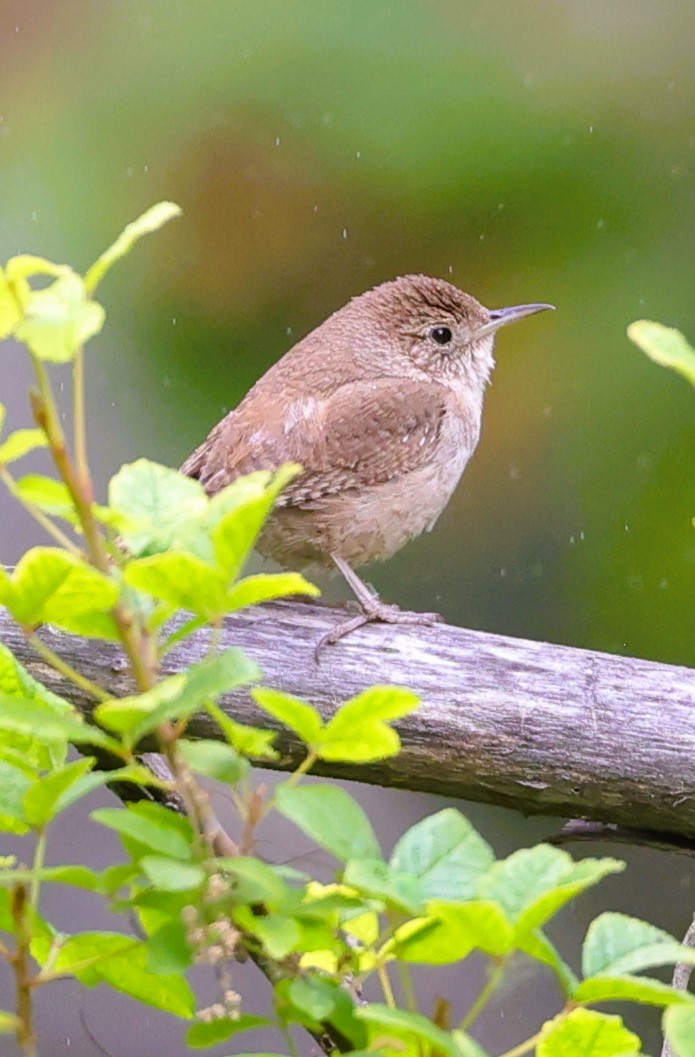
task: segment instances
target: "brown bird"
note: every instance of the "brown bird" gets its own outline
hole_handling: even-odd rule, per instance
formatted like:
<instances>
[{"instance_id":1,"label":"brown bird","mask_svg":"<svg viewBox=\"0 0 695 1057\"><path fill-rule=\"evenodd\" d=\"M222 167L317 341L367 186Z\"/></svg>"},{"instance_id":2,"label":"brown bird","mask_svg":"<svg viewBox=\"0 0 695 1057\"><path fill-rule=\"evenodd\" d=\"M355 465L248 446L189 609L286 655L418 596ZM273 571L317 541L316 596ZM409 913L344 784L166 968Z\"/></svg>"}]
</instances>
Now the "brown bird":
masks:
<instances>
[{"instance_id":1,"label":"brown bird","mask_svg":"<svg viewBox=\"0 0 695 1057\"><path fill-rule=\"evenodd\" d=\"M431 530L452 494L479 440L484 391L494 366L493 349L495 333L501 326L554 306L534 303L491 311L447 281L420 275L410 275L386 282L353 299L294 346L263 375L237 407L213 428L207 439L182 465L182 472L199 480L212 496L237 477L258 469L275 469L287 461L300 463L304 471L286 487L258 543L259 552L288 568L301 569L313 564L338 567L357 597L362 611L323 637L316 650L371 620L429 624L440 618L435 614L408 612L384 603L357 575L354 568L389 557L422 532Z\"/></svg>"}]
</instances>

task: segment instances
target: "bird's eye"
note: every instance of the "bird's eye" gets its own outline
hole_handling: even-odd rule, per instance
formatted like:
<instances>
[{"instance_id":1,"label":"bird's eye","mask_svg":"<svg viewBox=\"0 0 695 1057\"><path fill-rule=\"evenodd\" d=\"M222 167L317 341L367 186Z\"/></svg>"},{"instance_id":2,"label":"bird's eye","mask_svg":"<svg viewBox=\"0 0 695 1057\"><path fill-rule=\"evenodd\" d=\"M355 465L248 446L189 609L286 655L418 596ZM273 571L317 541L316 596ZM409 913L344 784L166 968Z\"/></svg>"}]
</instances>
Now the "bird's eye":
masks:
<instances>
[{"instance_id":1,"label":"bird's eye","mask_svg":"<svg viewBox=\"0 0 695 1057\"><path fill-rule=\"evenodd\" d=\"M430 336L438 345L445 345L451 342L453 334L450 328L446 326L438 326L430 329Z\"/></svg>"}]
</instances>

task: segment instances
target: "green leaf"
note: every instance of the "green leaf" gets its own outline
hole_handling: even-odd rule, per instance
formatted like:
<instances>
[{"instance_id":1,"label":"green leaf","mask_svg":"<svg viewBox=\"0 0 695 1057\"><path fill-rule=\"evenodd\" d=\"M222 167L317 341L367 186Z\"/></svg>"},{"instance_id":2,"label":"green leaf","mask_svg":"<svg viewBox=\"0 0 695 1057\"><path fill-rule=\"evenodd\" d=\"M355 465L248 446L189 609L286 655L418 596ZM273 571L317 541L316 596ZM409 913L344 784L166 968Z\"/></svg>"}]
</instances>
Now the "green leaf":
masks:
<instances>
[{"instance_id":1,"label":"green leaf","mask_svg":"<svg viewBox=\"0 0 695 1057\"><path fill-rule=\"evenodd\" d=\"M670 986L658 980L625 974L621 975L598 974L579 983L572 996L572 1002L584 1004L611 1001L631 1001L646 1004L666 1007L675 1004L693 1004L694 1000L688 993Z\"/></svg>"},{"instance_id":2,"label":"green leaf","mask_svg":"<svg viewBox=\"0 0 695 1057\"><path fill-rule=\"evenodd\" d=\"M194 773L235 785L248 773L249 765L247 760L241 757L233 747L222 742L205 739L194 741L180 738L177 743L179 751L185 762Z\"/></svg>"},{"instance_id":3,"label":"green leaf","mask_svg":"<svg viewBox=\"0 0 695 1057\"><path fill-rule=\"evenodd\" d=\"M629 325L627 331L629 338L656 363L671 368L679 373L695 387L695 352L679 330L667 327L662 324L641 319Z\"/></svg>"},{"instance_id":4,"label":"green leaf","mask_svg":"<svg viewBox=\"0 0 695 1057\"><path fill-rule=\"evenodd\" d=\"M0 1011L0 1034L11 1034L18 1033L21 1027L21 1022L18 1016L12 1013L5 1011Z\"/></svg>"},{"instance_id":5,"label":"green leaf","mask_svg":"<svg viewBox=\"0 0 695 1057\"><path fill-rule=\"evenodd\" d=\"M262 709L285 726L296 733L300 739L310 746L314 745L318 742L323 730L323 720L317 709L305 702L286 693L263 687L255 687L251 692L253 697Z\"/></svg>"},{"instance_id":6,"label":"green leaf","mask_svg":"<svg viewBox=\"0 0 695 1057\"><path fill-rule=\"evenodd\" d=\"M643 921L620 913L607 912L598 916L589 926L583 946L582 966L585 977L592 977L600 973L615 975L638 972L642 969L681 962L695 966L695 949L683 945L667 933Z\"/></svg>"},{"instance_id":7,"label":"green leaf","mask_svg":"<svg viewBox=\"0 0 695 1057\"><path fill-rule=\"evenodd\" d=\"M0 883L8 883L12 884L17 882L30 883L34 878L43 882L65 884L78 888L90 891L101 891L101 880L100 875L88 867L81 865L60 865L62 866L46 867L37 870L25 869L0 871Z\"/></svg>"},{"instance_id":8,"label":"green leaf","mask_svg":"<svg viewBox=\"0 0 695 1057\"><path fill-rule=\"evenodd\" d=\"M111 729L126 736L129 744L134 745L146 735L170 719L184 719L200 709L206 701L223 693L247 684L260 676L258 668L239 648L232 647L197 664L191 665L185 672L163 679L150 690L138 695L110 700L99 705L95 711L96 718Z\"/></svg>"},{"instance_id":9,"label":"green leaf","mask_svg":"<svg viewBox=\"0 0 695 1057\"><path fill-rule=\"evenodd\" d=\"M249 907L243 906L236 909L234 913L234 919L245 931L253 933L259 938L269 956L274 960L279 961L287 957L299 944L301 937L300 927L293 918L277 914L255 915Z\"/></svg>"},{"instance_id":10,"label":"green leaf","mask_svg":"<svg viewBox=\"0 0 695 1057\"><path fill-rule=\"evenodd\" d=\"M193 831L188 820L157 803L139 802L124 809L116 808L104 808L93 811L90 816L93 820L114 830L124 837L134 840L145 847L165 856L187 862L192 856Z\"/></svg>"},{"instance_id":11,"label":"green leaf","mask_svg":"<svg viewBox=\"0 0 695 1057\"><path fill-rule=\"evenodd\" d=\"M10 282L4 270L0 267L0 340L4 340L12 334L22 319L22 307L19 302L14 284Z\"/></svg>"},{"instance_id":12,"label":"green leaf","mask_svg":"<svg viewBox=\"0 0 695 1057\"><path fill-rule=\"evenodd\" d=\"M400 737L385 721L399 718L412 712L418 706L420 698L412 692L401 687L384 685L371 687L343 704L337 713L327 724L323 733L320 755L322 759L338 761L368 762L393 756L400 750Z\"/></svg>"},{"instance_id":13,"label":"green leaf","mask_svg":"<svg viewBox=\"0 0 695 1057\"><path fill-rule=\"evenodd\" d=\"M206 1048L225 1041L235 1035L252 1029L272 1023L266 1018L248 1014L241 1014L236 1020L229 1017L218 1018L209 1022L201 1022L194 1024L187 1032L187 1045L192 1048Z\"/></svg>"},{"instance_id":14,"label":"green leaf","mask_svg":"<svg viewBox=\"0 0 695 1057\"><path fill-rule=\"evenodd\" d=\"M0 759L0 831L22 834L27 832L29 828L25 815L24 804L24 798L28 789L31 785L31 780L24 771Z\"/></svg>"},{"instance_id":15,"label":"green leaf","mask_svg":"<svg viewBox=\"0 0 695 1057\"><path fill-rule=\"evenodd\" d=\"M205 710L217 724L227 741L236 751L245 756L267 760L274 760L279 758L278 752L271 747L276 736L274 732L239 723L226 714L219 706L208 700L204 703Z\"/></svg>"},{"instance_id":16,"label":"green leaf","mask_svg":"<svg viewBox=\"0 0 695 1057\"><path fill-rule=\"evenodd\" d=\"M360 805L341 787L322 784L294 787L284 783L276 788L276 808L293 822L306 834L341 860L346 861L353 858L378 859L382 854L372 826Z\"/></svg>"},{"instance_id":17,"label":"green leaf","mask_svg":"<svg viewBox=\"0 0 695 1057\"><path fill-rule=\"evenodd\" d=\"M454 808L447 808L413 825L397 842L390 860L392 866L399 871L410 872L420 879L424 898L437 898L443 900L462 900L474 898L477 890L477 881L490 867L494 861L494 854L491 848L462 814Z\"/></svg>"},{"instance_id":18,"label":"green leaf","mask_svg":"<svg viewBox=\"0 0 695 1057\"><path fill-rule=\"evenodd\" d=\"M666 1012L664 1018L664 1026L667 1037L677 1057L691 1057L695 1052L695 1011L692 1004L669 1007Z\"/></svg>"},{"instance_id":19,"label":"green leaf","mask_svg":"<svg viewBox=\"0 0 695 1057\"><path fill-rule=\"evenodd\" d=\"M290 896L290 889L279 873L279 869L252 857L237 856L229 858L223 857L215 861L229 874L232 881L231 892L237 904L262 904L269 910L279 910L287 903Z\"/></svg>"},{"instance_id":20,"label":"green leaf","mask_svg":"<svg viewBox=\"0 0 695 1057\"><path fill-rule=\"evenodd\" d=\"M32 827L41 829L62 811L70 801L66 796L71 787L90 771L94 763L92 757L71 762L47 775L37 779L27 789L24 799L25 818Z\"/></svg>"},{"instance_id":21,"label":"green leaf","mask_svg":"<svg viewBox=\"0 0 695 1057\"><path fill-rule=\"evenodd\" d=\"M6 646L0 643L0 693L40 702L56 713L74 713L73 706L63 698L53 692L35 679L21 664Z\"/></svg>"},{"instance_id":22,"label":"green leaf","mask_svg":"<svg viewBox=\"0 0 695 1057\"><path fill-rule=\"evenodd\" d=\"M531 957L550 967L555 974L567 998L573 995L578 984L577 978L570 966L563 960L554 946L543 932L536 930L532 932L526 931L519 935L518 930L514 938L514 944L518 950L522 951Z\"/></svg>"},{"instance_id":23,"label":"green leaf","mask_svg":"<svg viewBox=\"0 0 695 1057\"><path fill-rule=\"evenodd\" d=\"M371 1042L385 1034L396 1039L417 1040L418 1044L417 1050L425 1056L431 1053L444 1054L448 1057L461 1057L456 1042L449 1033L438 1027L427 1017L418 1013L409 1012L374 1003L356 1008L355 1014L358 1019L367 1023ZM386 1047L388 1051L397 1047ZM460 1033L462 1038L467 1039L464 1034Z\"/></svg>"},{"instance_id":24,"label":"green leaf","mask_svg":"<svg viewBox=\"0 0 695 1057\"><path fill-rule=\"evenodd\" d=\"M208 501L201 483L172 469L146 459L141 459L123 466L110 481L108 492L110 507L125 520L120 532L128 549L135 556L155 554L166 551L174 545L179 535L192 523L198 523L208 510Z\"/></svg>"},{"instance_id":25,"label":"green leaf","mask_svg":"<svg viewBox=\"0 0 695 1057\"><path fill-rule=\"evenodd\" d=\"M228 584L236 579L253 548L277 496L283 487L296 476L299 468L291 463L272 474L263 471L247 476L244 485L234 487L234 483L226 489L213 508L214 512L225 511L211 530L217 564L223 570ZM318 593L316 588L294 574L288 574L287 584L296 583L297 587L281 593ZM263 579L258 579L259 590Z\"/></svg>"},{"instance_id":26,"label":"green leaf","mask_svg":"<svg viewBox=\"0 0 695 1057\"><path fill-rule=\"evenodd\" d=\"M154 932L147 940L147 968L152 972L160 974L185 972L193 962L194 956L187 939L187 929L180 917L168 921Z\"/></svg>"},{"instance_id":27,"label":"green leaf","mask_svg":"<svg viewBox=\"0 0 695 1057\"><path fill-rule=\"evenodd\" d=\"M316 597L321 593L317 587L305 579L301 574L289 572L273 574L258 574L247 577L237 582L226 594L225 612L233 612L245 607L288 596L301 595Z\"/></svg>"},{"instance_id":28,"label":"green leaf","mask_svg":"<svg viewBox=\"0 0 695 1057\"><path fill-rule=\"evenodd\" d=\"M537 1048L537 1057L621 1057L638 1054L642 1044L639 1037L627 1029L620 1017L579 1008L566 1015L561 1015L545 1024Z\"/></svg>"},{"instance_id":29,"label":"green leaf","mask_svg":"<svg viewBox=\"0 0 695 1057\"><path fill-rule=\"evenodd\" d=\"M46 447L48 442L43 431L39 429L29 428L21 428L11 433L0 446L0 465L8 465L35 449Z\"/></svg>"},{"instance_id":30,"label":"green leaf","mask_svg":"<svg viewBox=\"0 0 695 1057\"><path fill-rule=\"evenodd\" d=\"M73 523L77 522L77 517L73 501L65 484L52 478L37 474L29 474L17 481L16 488L18 494L22 500L35 506L49 515L61 517Z\"/></svg>"},{"instance_id":31,"label":"green leaf","mask_svg":"<svg viewBox=\"0 0 695 1057\"><path fill-rule=\"evenodd\" d=\"M214 620L224 615L227 609L227 590L224 578L220 572L193 555L173 551L132 560L124 569L124 579L127 584L175 607L198 614L208 620Z\"/></svg>"},{"instance_id":32,"label":"green leaf","mask_svg":"<svg viewBox=\"0 0 695 1057\"><path fill-rule=\"evenodd\" d=\"M40 290L32 290L24 307L24 317L14 331L16 339L24 343L39 360L61 363L70 362L81 347L101 330L106 315L101 305L88 299L83 280L75 273L67 270L48 287Z\"/></svg>"},{"instance_id":33,"label":"green leaf","mask_svg":"<svg viewBox=\"0 0 695 1057\"><path fill-rule=\"evenodd\" d=\"M186 863L163 856L147 855L140 858L140 866L150 882L160 890L170 892L186 891L190 889L199 888L204 884L206 875L202 866L192 863Z\"/></svg>"},{"instance_id":34,"label":"green leaf","mask_svg":"<svg viewBox=\"0 0 695 1057\"><path fill-rule=\"evenodd\" d=\"M115 241L87 271L84 282L87 290L92 293L112 266L119 260L124 257L143 236L156 231L172 219L183 215L179 206L172 202L162 201L151 207L137 219L127 225Z\"/></svg>"},{"instance_id":35,"label":"green leaf","mask_svg":"<svg viewBox=\"0 0 695 1057\"><path fill-rule=\"evenodd\" d=\"M144 1003L181 1017L192 1018L195 1007L195 998L185 978L180 974L154 974L147 969L147 944L134 941L131 937L106 932L87 932L68 938L62 945L53 963L53 971L63 971L77 977L87 986L94 986L104 979L116 989Z\"/></svg>"},{"instance_id":36,"label":"green leaf","mask_svg":"<svg viewBox=\"0 0 695 1057\"><path fill-rule=\"evenodd\" d=\"M330 986L322 986L325 982L317 977L308 977L304 979L300 978L293 980L290 984L288 992L290 1000L295 1007L302 1010L315 1021L319 1023L329 1017L335 1007L335 990Z\"/></svg>"},{"instance_id":37,"label":"green leaf","mask_svg":"<svg viewBox=\"0 0 695 1057\"><path fill-rule=\"evenodd\" d=\"M62 750L67 740L78 744L90 744L103 747L117 754L121 751L121 745L98 728L87 723L76 713L59 713L51 706L39 700L31 700L19 697L8 697L0 692L0 729L4 732L11 731L20 737L34 735L46 744L60 747L56 751L52 766L58 766L63 762L65 754ZM3 733L3 742L7 742L7 736ZM38 763L43 768L44 764Z\"/></svg>"},{"instance_id":38,"label":"green leaf","mask_svg":"<svg viewBox=\"0 0 695 1057\"><path fill-rule=\"evenodd\" d=\"M0 586L0 601L6 605L18 623L30 628L44 622L55 624L67 630L84 631L76 618L104 613L112 609L118 600L119 590L117 584L84 561L58 548L37 547L28 551L20 560L4 589ZM114 622L114 637L118 633Z\"/></svg>"},{"instance_id":39,"label":"green leaf","mask_svg":"<svg viewBox=\"0 0 695 1057\"><path fill-rule=\"evenodd\" d=\"M472 901L464 903L448 903L443 901L433 900L429 905L428 917L409 922L397 931L393 945L394 950L398 957L408 962L428 964L448 964L465 959L474 950L480 950L492 956L499 957L507 955L514 947L514 929L497 903L484 901Z\"/></svg>"},{"instance_id":40,"label":"green leaf","mask_svg":"<svg viewBox=\"0 0 695 1057\"><path fill-rule=\"evenodd\" d=\"M624 869L624 863L608 858L597 860L588 859L575 863L566 852L545 844L540 844L532 848L520 850L492 866L485 876L480 879L479 888L483 897L497 900L505 909L509 917L517 923L519 934L525 930L532 931L540 926L580 893L606 876Z\"/></svg>"},{"instance_id":41,"label":"green leaf","mask_svg":"<svg viewBox=\"0 0 695 1057\"><path fill-rule=\"evenodd\" d=\"M6 646L0 643L0 730L4 705L13 698L18 699L30 710L36 701L42 716L71 713L73 709L69 703L49 690L30 675ZM37 726L25 722L22 731L15 729L10 736L7 726L1 742L4 749L13 749L22 753L28 765L45 770L63 763L66 753L66 735L54 731L49 737L43 729L40 718ZM17 707L10 705L10 709L17 713Z\"/></svg>"},{"instance_id":42,"label":"green leaf","mask_svg":"<svg viewBox=\"0 0 695 1057\"><path fill-rule=\"evenodd\" d=\"M71 269L66 265L58 265L43 258L34 255L22 254L8 259L6 267L6 273L9 280L15 282L20 279L28 279L40 276L49 276L57 278L70 273Z\"/></svg>"},{"instance_id":43,"label":"green leaf","mask_svg":"<svg viewBox=\"0 0 695 1057\"><path fill-rule=\"evenodd\" d=\"M413 915L423 912L424 906L421 886L418 879L411 874L398 872L381 860L368 860L360 858L349 860L343 874L343 883L357 890L364 895L382 900L391 908Z\"/></svg>"}]
</instances>

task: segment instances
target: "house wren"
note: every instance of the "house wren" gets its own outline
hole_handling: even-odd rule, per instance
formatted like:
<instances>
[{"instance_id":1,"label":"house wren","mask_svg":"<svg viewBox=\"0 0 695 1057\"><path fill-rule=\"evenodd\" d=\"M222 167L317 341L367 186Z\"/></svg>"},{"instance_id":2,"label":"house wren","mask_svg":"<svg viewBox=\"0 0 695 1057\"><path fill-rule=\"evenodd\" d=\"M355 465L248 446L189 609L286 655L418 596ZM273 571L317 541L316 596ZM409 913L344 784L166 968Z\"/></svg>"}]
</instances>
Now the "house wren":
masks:
<instances>
[{"instance_id":1,"label":"house wren","mask_svg":"<svg viewBox=\"0 0 695 1057\"><path fill-rule=\"evenodd\" d=\"M447 281L412 274L386 282L353 299L294 346L262 376L239 405L214 427L206 440L184 463L181 471L200 481L212 495L243 474L296 461L304 470L283 492L258 542L259 552L294 570L315 564L338 567L356 596L362 611L322 638L317 649L371 620L425 625L441 618L434 614L406 612L385 603L355 574L355 568L391 556L410 540L433 527L450 498L479 440L484 391L494 366L493 349L495 333L501 326L554 306L534 303L491 311Z\"/></svg>"}]
</instances>

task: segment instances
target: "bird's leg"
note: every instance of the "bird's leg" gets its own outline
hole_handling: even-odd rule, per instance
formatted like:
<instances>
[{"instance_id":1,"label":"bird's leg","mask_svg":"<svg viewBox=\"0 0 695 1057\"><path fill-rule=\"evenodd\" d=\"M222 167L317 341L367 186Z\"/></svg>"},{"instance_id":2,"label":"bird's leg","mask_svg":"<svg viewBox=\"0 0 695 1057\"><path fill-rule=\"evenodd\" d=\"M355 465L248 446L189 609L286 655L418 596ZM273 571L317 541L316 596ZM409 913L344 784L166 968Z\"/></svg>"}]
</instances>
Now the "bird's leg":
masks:
<instances>
[{"instance_id":1,"label":"bird's leg","mask_svg":"<svg viewBox=\"0 0 695 1057\"><path fill-rule=\"evenodd\" d=\"M403 610L396 605L383 602L376 593L362 581L346 560L333 553L331 558L352 590L363 612L342 623L332 630L323 635L316 645L315 652L317 659L322 648L327 645L334 644L349 633L370 622L382 622L386 623L429 626L442 620L442 615L435 613L421 613Z\"/></svg>"}]
</instances>

